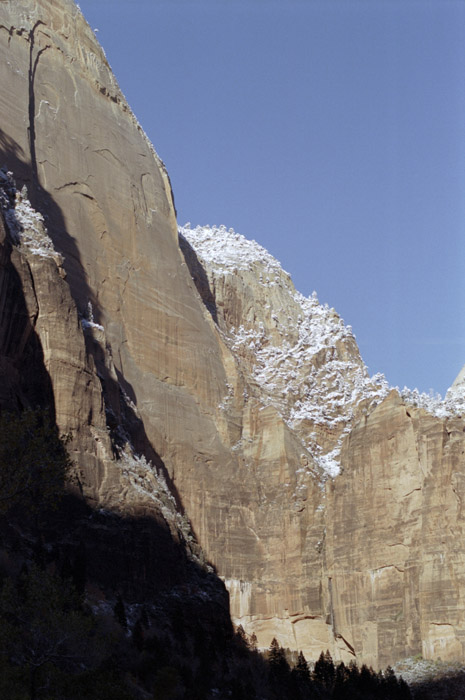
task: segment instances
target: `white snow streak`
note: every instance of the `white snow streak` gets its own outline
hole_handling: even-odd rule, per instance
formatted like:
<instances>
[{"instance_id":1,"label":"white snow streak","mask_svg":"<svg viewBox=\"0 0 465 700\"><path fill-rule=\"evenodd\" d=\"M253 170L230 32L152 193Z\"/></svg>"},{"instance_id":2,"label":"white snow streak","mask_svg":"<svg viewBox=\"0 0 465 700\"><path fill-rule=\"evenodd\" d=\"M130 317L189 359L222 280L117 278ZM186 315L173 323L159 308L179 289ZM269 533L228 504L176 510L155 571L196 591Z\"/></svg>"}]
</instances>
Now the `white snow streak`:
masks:
<instances>
[{"instance_id":1,"label":"white snow streak","mask_svg":"<svg viewBox=\"0 0 465 700\"><path fill-rule=\"evenodd\" d=\"M265 323L265 309L256 309L255 319L238 327L229 326L226 340L236 356L247 361L253 379L261 388L265 402L274 406L291 428L298 430L308 422L307 438L303 441L325 473L334 477L339 471L339 455L342 439L351 428L355 410L363 404L363 412L369 412L388 395L392 388L381 373L371 377L359 355L351 327L346 325L334 310L320 304L315 291L308 299L296 291L288 274L262 246L223 226L197 227L192 230L188 224L179 230L196 252L208 275L213 289L220 278L229 279L236 274L244 279L251 273L254 277L254 283L266 288L264 299L282 299L281 308L267 309L276 325L272 337ZM419 406L441 418L465 412L465 389L451 388L443 401L440 396L430 396L406 389L399 392L405 401ZM335 448L323 455L311 426L324 426L330 429L340 428L342 433ZM281 297L272 296L275 287L280 289Z\"/></svg>"}]
</instances>

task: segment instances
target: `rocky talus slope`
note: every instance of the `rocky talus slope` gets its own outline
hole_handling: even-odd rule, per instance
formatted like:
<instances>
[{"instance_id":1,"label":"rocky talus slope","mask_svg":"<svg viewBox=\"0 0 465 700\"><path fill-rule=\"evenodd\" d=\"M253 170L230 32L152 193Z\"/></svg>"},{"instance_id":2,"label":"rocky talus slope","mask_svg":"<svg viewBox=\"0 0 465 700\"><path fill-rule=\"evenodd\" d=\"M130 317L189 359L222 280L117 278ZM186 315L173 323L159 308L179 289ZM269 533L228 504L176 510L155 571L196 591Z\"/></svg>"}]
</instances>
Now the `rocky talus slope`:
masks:
<instances>
[{"instance_id":1,"label":"rocky talus slope","mask_svg":"<svg viewBox=\"0 0 465 700\"><path fill-rule=\"evenodd\" d=\"M134 117L89 26L72 0L6 0L0 4L0 75L0 157L3 219L0 279L0 406L52 405L61 431L72 434L71 449L82 495L93 508L130 516L149 516L169 530L173 539L200 565L207 558L229 589L232 616L267 647L274 635L284 645L314 657L327 647L337 656L383 665L411 654L462 658L465 572L462 509L465 450L460 381L445 403L391 390L382 377L369 378L352 333L333 310L298 294L278 263L259 246L224 228L181 229L179 240L171 188L165 168Z\"/></svg>"}]
</instances>

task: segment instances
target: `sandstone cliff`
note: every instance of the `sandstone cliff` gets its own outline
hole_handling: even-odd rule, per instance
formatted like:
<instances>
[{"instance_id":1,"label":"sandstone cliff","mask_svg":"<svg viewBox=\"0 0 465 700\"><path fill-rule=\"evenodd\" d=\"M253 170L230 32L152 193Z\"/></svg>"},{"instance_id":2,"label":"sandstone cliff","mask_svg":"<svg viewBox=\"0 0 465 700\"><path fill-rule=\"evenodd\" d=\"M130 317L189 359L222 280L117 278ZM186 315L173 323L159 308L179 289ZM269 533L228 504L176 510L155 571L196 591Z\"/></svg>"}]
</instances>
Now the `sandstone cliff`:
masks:
<instances>
[{"instance_id":1,"label":"sandstone cliff","mask_svg":"<svg viewBox=\"0 0 465 700\"><path fill-rule=\"evenodd\" d=\"M318 596L317 577L309 594L305 571L318 566L316 546L322 535L321 512L301 507L297 487L307 488L309 501L317 500L321 484L310 468L297 476L301 464L312 466L312 457L273 406L264 406L255 388L249 392L239 363L201 303L179 249L173 202L165 170L142 132L120 92L92 32L72 2L52 2L1 4L4 84L10 85L2 103L2 159L21 186L26 183L32 207L42 214L55 249L62 255L67 287L73 302L77 339L63 331L71 346L65 355L71 358L83 342L75 309L83 320L87 354L81 357L85 370L72 358L61 378L45 365L52 379L56 416L61 430L74 432L73 456L80 469L84 495L95 504L127 511L150 508L150 495L128 483L123 464L112 456L132 443L135 452L166 473L179 507L186 512L207 556L234 589L254 585L254 601L246 609L264 616L281 615L287 600L295 601L290 609L301 609L308 597ZM69 387L87 372L89 376L76 401ZM92 431L101 429L104 415L108 432L95 440ZM300 555L308 538L310 554ZM44 328L44 337L54 335L54 330ZM94 115L90 130L86 114ZM100 407L88 410L97 399Z\"/></svg>"},{"instance_id":2,"label":"sandstone cliff","mask_svg":"<svg viewBox=\"0 0 465 700\"><path fill-rule=\"evenodd\" d=\"M84 498L93 506L131 515L143 514L169 526L172 537L182 543L194 560L208 559L229 587L232 615L266 647L273 638L312 657L328 647L337 656L385 664L412 653L461 659L464 634L462 511L465 443L460 386L444 405L415 395L392 392L382 377L369 378L352 333L334 311L298 294L285 271L262 248L225 229L181 229L180 244L168 174L122 96L97 40L72 0L7 0L0 5L1 96L0 164L13 173L19 191L4 171L2 206L8 231L2 233L0 372L2 406L52 403L60 430L73 433L72 452Z\"/></svg>"}]
</instances>

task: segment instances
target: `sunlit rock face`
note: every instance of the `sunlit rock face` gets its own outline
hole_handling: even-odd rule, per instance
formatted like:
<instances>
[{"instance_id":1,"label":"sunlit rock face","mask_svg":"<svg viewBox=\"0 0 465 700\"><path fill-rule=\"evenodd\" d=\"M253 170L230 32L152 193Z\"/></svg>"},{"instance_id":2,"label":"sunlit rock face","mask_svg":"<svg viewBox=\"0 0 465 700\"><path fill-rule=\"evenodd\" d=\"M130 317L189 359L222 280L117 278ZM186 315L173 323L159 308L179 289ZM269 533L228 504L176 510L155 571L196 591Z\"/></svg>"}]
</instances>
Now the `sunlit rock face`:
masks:
<instances>
[{"instance_id":1,"label":"sunlit rock face","mask_svg":"<svg viewBox=\"0 0 465 700\"><path fill-rule=\"evenodd\" d=\"M72 432L71 450L84 496L94 505L133 515L147 514L164 523L197 561L207 557L227 584L233 617L265 647L275 635L282 644L315 657L327 647L338 657L385 664L408 654L460 658L463 634L462 527L463 432L456 401L451 395L446 405L415 395L392 393L382 377L370 378L358 352L354 336L335 311L297 293L287 273L259 246L224 228L181 229L179 241L169 177L122 95L97 40L72 0L8 0L0 3L0 163L14 174L17 191L5 170L1 177L3 219L0 278L2 405L32 405L37 395L48 396L62 432ZM426 403L429 413L411 403Z\"/></svg>"},{"instance_id":2,"label":"sunlit rock face","mask_svg":"<svg viewBox=\"0 0 465 700\"><path fill-rule=\"evenodd\" d=\"M371 378L361 358L351 327L346 326L335 310L319 303L315 291L309 299L297 292L289 276L269 253L256 243L224 227L199 227L192 229L188 226L180 228L180 242L198 289L250 385L255 385L263 403L274 407L312 455L324 473L335 477L339 470L339 455L343 437L349 432L352 425L385 397L390 389L382 376Z\"/></svg>"},{"instance_id":3,"label":"sunlit rock face","mask_svg":"<svg viewBox=\"0 0 465 700\"><path fill-rule=\"evenodd\" d=\"M320 305L314 295L308 300L296 292L289 277L261 247L224 228L182 228L180 232L187 260L194 249L202 269L190 264L200 293L249 382L258 391L262 401L277 410L312 455L326 484L322 497L305 505L324 513L322 540L315 546L320 553L319 593L306 609L291 608L271 619L247 616L255 588L244 581L228 581L235 612L246 629L254 629L259 635L272 630L289 646L315 654L315 649L327 645L336 657L346 660L356 657L376 666L419 653L428 658L456 659L463 657L464 559L461 506L465 459L463 392L460 375L443 400L408 390L391 390L382 377L369 378L352 334L334 311ZM312 572L306 581L312 589Z\"/></svg>"},{"instance_id":4,"label":"sunlit rock face","mask_svg":"<svg viewBox=\"0 0 465 700\"><path fill-rule=\"evenodd\" d=\"M331 588L335 633L350 641L356 652L370 663L390 663L392 659L422 653L425 658L448 660L463 658L465 593L464 519L462 509L465 479L464 418L452 417L442 420L402 401L394 391L387 399L353 429L342 450L341 461L345 470L329 488L326 548L326 576Z\"/></svg>"}]
</instances>

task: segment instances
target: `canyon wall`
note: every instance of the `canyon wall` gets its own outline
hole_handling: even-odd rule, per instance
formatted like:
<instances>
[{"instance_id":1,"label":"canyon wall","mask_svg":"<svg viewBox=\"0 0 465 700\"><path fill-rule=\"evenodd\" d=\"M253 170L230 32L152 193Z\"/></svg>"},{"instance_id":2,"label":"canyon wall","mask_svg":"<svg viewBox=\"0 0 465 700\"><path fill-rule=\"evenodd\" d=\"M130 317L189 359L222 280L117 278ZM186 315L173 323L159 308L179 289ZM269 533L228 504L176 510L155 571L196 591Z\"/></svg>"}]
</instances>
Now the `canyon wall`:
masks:
<instances>
[{"instance_id":1,"label":"canyon wall","mask_svg":"<svg viewBox=\"0 0 465 700\"><path fill-rule=\"evenodd\" d=\"M3 218L0 281L0 399L3 409L50 403L61 431L72 434L71 451L82 495L92 506L131 515L146 514L168 525L173 538L183 543L196 561L208 560L229 589L232 618L267 647L275 635L282 644L314 657L328 647L337 658L354 658L379 666L419 652L430 658L461 658L464 628L462 518L465 440L460 402L449 402L440 417L413 405L413 399L390 390L382 377L369 378L351 331L333 310L300 296L279 264L260 247L225 229L182 229L179 240L172 194L167 172L131 111L89 26L72 0L6 0L0 3L0 156Z\"/></svg>"}]
</instances>

